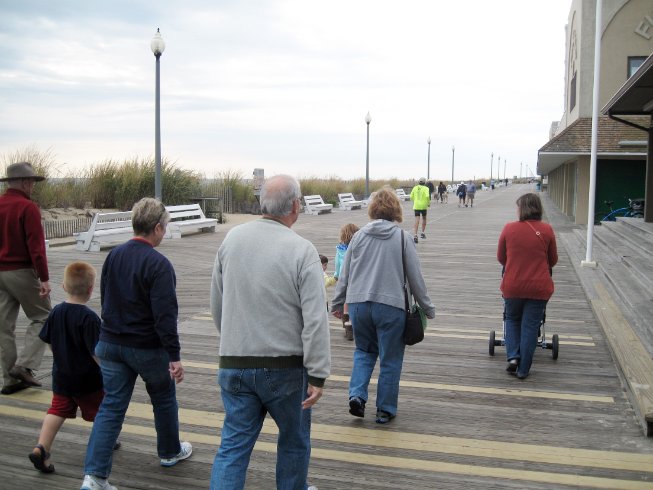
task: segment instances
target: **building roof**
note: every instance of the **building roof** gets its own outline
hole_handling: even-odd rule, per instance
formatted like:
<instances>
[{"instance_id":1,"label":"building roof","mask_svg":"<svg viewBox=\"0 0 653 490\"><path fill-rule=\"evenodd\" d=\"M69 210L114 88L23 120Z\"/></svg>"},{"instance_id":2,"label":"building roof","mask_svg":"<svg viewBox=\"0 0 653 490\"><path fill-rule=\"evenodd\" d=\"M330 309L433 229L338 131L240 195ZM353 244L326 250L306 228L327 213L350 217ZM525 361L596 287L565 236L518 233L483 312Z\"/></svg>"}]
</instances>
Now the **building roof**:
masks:
<instances>
[{"instance_id":1,"label":"building roof","mask_svg":"<svg viewBox=\"0 0 653 490\"><path fill-rule=\"evenodd\" d=\"M545 175L564 163L583 155L590 155L591 149L591 132L592 118L579 118L539 149L538 153L537 174ZM646 134L639 129L622 124L606 116L599 116L597 158L646 158L647 140ZM648 126L650 117L646 116L634 116L627 119L635 124Z\"/></svg>"},{"instance_id":2,"label":"building roof","mask_svg":"<svg viewBox=\"0 0 653 490\"><path fill-rule=\"evenodd\" d=\"M629 78L604 107L601 112L608 115L641 115L653 113L653 54L651 54L633 75Z\"/></svg>"}]
</instances>

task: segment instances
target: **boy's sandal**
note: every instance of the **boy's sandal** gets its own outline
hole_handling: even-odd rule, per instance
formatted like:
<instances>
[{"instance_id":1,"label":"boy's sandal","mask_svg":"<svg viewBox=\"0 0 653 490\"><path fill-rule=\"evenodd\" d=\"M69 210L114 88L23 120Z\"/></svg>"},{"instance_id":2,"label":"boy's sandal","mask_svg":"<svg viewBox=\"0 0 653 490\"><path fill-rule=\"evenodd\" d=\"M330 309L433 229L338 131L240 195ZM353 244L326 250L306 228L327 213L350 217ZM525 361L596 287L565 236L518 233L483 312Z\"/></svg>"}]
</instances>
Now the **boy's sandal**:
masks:
<instances>
[{"instance_id":1,"label":"boy's sandal","mask_svg":"<svg viewBox=\"0 0 653 490\"><path fill-rule=\"evenodd\" d=\"M34 447L39 450L39 454L36 454L33 452L29 454L29 459L33 464L35 468L44 473L53 473L55 470L54 465L50 464L46 467L45 462L50 456L50 454L46 452L45 448L40 444Z\"/></svg>"}]
</instances>

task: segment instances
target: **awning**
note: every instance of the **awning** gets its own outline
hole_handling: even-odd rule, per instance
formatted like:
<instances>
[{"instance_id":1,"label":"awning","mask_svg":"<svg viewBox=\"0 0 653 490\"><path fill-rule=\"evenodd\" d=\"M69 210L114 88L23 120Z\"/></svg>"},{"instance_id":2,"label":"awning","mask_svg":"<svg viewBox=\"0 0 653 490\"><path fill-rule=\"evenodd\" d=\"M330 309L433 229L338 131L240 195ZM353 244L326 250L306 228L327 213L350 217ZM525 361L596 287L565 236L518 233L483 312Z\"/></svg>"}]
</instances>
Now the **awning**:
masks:
<instances>
[{"instance_id":1,"label":"awning","mask_svg":"<svg viewBox=\"0 0 653 490\"><path fill-rule=\"evenodd\" d=\"M646 157L647 147L647 137L638 129L639 125L648 124L649 118L640 116L629 117L630 120L638 125L637 127L628 126L604 116L599 116L599 129L598 158L615 160L624 159L635 159L640 160ZM582 156L591 156L591 118L579 118L543 146L538 152L537 173L541 175L546 175L564 163L575 160Z\"/></svg>"},{"instance_id":2,"label":"awning","mask_svg":"<svg viewBox=\"0 0 653 490\"><path fill-rule=\"evenodd\" d=\"M653 55L650 55L640 67L623 85L603 108L601 112L606 115L651 115L653 111Z\"/></svg>"}]
</instances>

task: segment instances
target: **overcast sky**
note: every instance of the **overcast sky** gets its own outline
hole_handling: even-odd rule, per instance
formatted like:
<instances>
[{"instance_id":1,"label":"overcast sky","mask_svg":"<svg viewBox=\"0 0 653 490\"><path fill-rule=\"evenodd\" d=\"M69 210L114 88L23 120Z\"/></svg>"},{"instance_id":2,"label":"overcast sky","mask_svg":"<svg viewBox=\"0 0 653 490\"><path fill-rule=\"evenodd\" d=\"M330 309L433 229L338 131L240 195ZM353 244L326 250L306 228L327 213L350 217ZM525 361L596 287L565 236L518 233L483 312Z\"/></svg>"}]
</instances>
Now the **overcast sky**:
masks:
<instances>
[{"instance_id":1,"label":"overcast sky","mask_svg":"<svg viewBox=\"0 0 653 490\"><path fill-rule=\"evenodd\" d=\"M334 176L348 179L365 177L366 135L365 115L370 111L370 179L415 178L427 175L427 137L431 137L430 179L451 179L452 145L455 149L455 179L489 176L492 152L496 178L497 158L501 156L501 178L506 160L508 176L535 171L538 149L547 142L550 124L563 114L565 28L571 0L361 1L260 0L243 1L65 0L0 0L0 155L33 145L53 152L65 173L107 160L154 155L155 60L149 44L158 27L167 45L161 59L161 119L163 156L182 167L200 171L209 177L226 170L239 170L248 178L256 167L264 168L266 176L285 172L300 178Z\"/></svg>"}]
</instances>

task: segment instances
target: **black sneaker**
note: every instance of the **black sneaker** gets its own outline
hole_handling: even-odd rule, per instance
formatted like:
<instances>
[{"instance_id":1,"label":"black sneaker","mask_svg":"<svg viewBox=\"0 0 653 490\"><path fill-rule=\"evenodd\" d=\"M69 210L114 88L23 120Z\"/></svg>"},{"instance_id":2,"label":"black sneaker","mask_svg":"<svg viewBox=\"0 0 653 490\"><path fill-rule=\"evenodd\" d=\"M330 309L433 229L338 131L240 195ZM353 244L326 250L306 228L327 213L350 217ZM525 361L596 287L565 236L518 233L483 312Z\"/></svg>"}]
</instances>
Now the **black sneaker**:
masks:
<instances>
[{"instance_id":1,"label":"black sneaker","mask_svg":"<svg viewBox=\"0 0 653 490\"><path fill-rule=\"evenodd\" d=\"M519 364L517 359L511 359L508 363L507 368L506 366L506 371L513 375L516 374L518 368L518 364Z\"/></svg>"},{"instance_id":2,"label":"black sneaker","mask_svg":"<svg viewBox=\"0 0 653 490\"><path fill-rule=\"evenodd\" d=\"M19 382L11 385L5 386L0 390L1 395L10 395L28 388L32 385L30 385L22 381L19 381Z\"/></svg>"},{"instance_id":3,"label":"black sneaker","mask_svg":"<svg viewBox=\"0 0 653 490\"><path fill-rule=\"evenodd\" d=\"M349 407L350 405L349 413L357 417L364 417L365 407L366 402L359 397L352 397L349 401Z\"/></svg>"},{"instance_id":4,"label":"black sneaker","mask_svg":"<svg viewBox=\"0 0 653 490\"><path fill-rule=\"evenodd\" d=\"M421 233L420 237L422 238L420 239L426 239L426 237L425 233Z\"/></svg>"},{"instance_id":5,"label":"black sneaker","mask_svg":"<svg viewBox=\"0 0 653 490\"><path fill-rule=\"evenodd\" d=\"M414 243L416 243L417 245L418 241L418 237L416 234L414 237Z\"/></svg>"},{"instance_id":6,"label":"black sneaker","mask_svg":"<svg viewBox=\"0 0 653 490\"><path fill-rule=\"evenodd\" d=\"M381 424L385 424L389 422L396 417L394 416L396 415L392 415L387 412L379 410L376 414L376 423Z\"/></svg>"}]
</instances>

